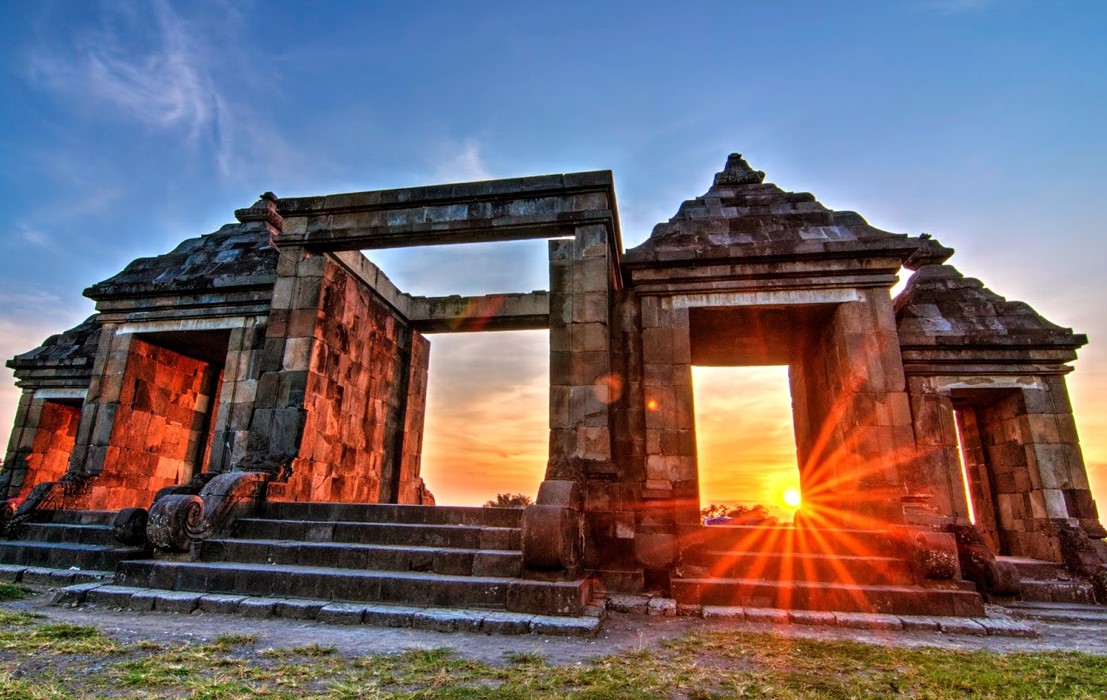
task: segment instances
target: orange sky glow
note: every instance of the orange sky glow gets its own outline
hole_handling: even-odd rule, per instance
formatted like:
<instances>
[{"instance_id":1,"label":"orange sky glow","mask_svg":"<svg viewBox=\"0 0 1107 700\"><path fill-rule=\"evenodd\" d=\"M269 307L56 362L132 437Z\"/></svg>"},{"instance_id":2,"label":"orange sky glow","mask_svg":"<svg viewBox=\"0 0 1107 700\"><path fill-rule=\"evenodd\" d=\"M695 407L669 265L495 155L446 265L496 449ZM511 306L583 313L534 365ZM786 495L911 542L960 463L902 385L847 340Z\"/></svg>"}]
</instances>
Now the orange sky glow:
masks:
<instances>
[{"instance_id":1,"label":"orange sky glow","mask_svg":"<svg viewBox=\"0 0 1107 700\"><path fill-rule=\"evenodd\" d=\"M548 332L542 331L429 335L432 347L422 475L440 505L479 505L501 493L522 493L533 498L543 477L547 458L548 366ZM693 380L702 505L719 504L765 505L773 515L790 522L794 509L784 502L786 491L799 485L787 367L693 367ZM1094 493L1101 510L1107 502L1107 453L1095 437L1082 440ZM1074 391L1075 410L1082 429L1080 392ZM1093 424L1102 419L1098 412L1087 411Z\"/></svg>"}]
</instances>

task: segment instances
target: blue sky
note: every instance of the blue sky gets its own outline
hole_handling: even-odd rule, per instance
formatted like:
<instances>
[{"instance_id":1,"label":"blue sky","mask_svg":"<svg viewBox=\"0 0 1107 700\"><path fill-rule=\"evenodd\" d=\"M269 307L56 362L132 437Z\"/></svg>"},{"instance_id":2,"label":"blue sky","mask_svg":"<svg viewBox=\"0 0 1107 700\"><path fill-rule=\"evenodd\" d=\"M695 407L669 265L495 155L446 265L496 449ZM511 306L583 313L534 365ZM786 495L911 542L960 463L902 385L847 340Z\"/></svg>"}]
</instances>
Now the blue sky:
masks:
<instances>
[{"instance_id":1,"label":"blue sky","mask_svg":"<svg viewBox=\"0 0 1107 700\"><path fill-rule=\"evenodd\" d=\"M593 169L614 170L626 245L638 244L685 199L702 193L730 151L739 151L784 189L812 192L831 208L857 210L877 226L897 232L930 233L959 251L952 262L1007 297L1027 300L1052 320L1089 334L1092 341L1071 380L1089 459L1102 471L1107 452L1107 412L1096 408L1107 395L1107 306L1102 265L1107 244L1100 208L1107 150L1107 3L1018 0L895 0L818 2L396 2L133 2L4 2L0 8L0 202L8 222L0 237L7 272L0 277L0 355L22 352L92 311L79 292L138 256L168 251L182 238L214 230L266 189L287 196ZM426 292L527 290L546 286L540 246L490 252L442 250L380 257L385 269L405 288ZM9 425L15 393L6 379L0 394L0 424Z\"/></svg>"}]
</instances>

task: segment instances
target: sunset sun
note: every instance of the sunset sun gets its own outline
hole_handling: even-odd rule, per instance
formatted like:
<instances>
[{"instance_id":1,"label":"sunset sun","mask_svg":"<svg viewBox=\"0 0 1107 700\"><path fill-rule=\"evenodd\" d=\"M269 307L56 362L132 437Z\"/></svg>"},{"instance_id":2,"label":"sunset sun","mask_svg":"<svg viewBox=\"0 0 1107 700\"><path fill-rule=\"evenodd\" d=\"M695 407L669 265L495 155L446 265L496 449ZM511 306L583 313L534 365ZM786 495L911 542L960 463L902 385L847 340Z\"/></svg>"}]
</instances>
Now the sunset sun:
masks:
<instances>
[{"instance_id":1,"label":"sunset sun","mask_svg":"<svg viewBox=\"0 0 1107 700\"><path fill-rule=\"evenodd\" d=\"M785 505L791 508L798 508L801 504L801 494L798 488L786 488L781 495L781 499Z\"/></svg>"}]
</instances>

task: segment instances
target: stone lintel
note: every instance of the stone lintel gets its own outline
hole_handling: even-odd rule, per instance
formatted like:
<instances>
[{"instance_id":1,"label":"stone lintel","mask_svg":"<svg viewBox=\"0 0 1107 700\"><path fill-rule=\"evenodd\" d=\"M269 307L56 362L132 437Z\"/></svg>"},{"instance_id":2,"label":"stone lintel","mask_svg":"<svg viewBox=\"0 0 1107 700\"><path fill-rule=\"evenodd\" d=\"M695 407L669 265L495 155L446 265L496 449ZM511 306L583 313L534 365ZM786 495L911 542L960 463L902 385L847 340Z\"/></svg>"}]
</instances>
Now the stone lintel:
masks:
<instances>
[{"instance_id":1,"label":"stone lintel","mask_svg":"<svg viewBox=\"0 0 1107 700\"><path fill-rule=\"evenodd\" d=\"M447 185L280 200L280 212L287 224L276 242L283 247L300 245L316 251L353 250L572 236L577 227L601 223L613 234L610 241L615 259L622 253L612 174L608 171L592 172Z\"/></svg>"},{"instance_id":2,"label":"stone lintel","mask_svg":"<svg viewBox=\"0 0 1107 700\"><path fill-rule=\"evenodd\" d=\"M116 333L151 333L174 332L187 332L217 330L229 330L248 327L254 325L251 321L257 322L254 318L245 316L225 316L223 317L212 317L153 319L146 321L132 321L122 323L117 329Z\"/></svg>"},{"instance_id":3,"label":"stone lintel","mask_svg":"<svg viewBox=\"0 0 1107 700\"><path fill-rule=\"evenodd\" d=\"M426 333L504 330L524 330L549 328L550 296L547 291L535 291L528 293L495 294L479 296L417 297L411 298L409 319L415 329Z\"/></svg>"},{"instance_id":4,"label":"stone lintel","mask_svg":"<svg viewBox=\"0 0 1107 700\"><path fill-rule=\"evenodd\" d=\"M861 301L861 296L856 289L812 289L810 290L778 290L759 292L724 292L674 295L672 301L674 308L733 307L738 306L775 306L788 305L835 304Z\"/></svg>"},{"instance_id":5,"label":"stone lintel","mask_svg":"<svg viewBox=\"0 0 1107 700\"><path fill-rule=\"evenodd\" d=\"M77 387L45 387L35 389L33 393L35 399L51 400L66 399L73 400L71 399L85 400L87 393L87 385L83 388Z\"/></svg>"},{"instance_id":6,"label":"stone lintel","mask_svg":"<svg viewBox=\"0 0 1107 700\"><path fill-rule=\"evenodd\" d=\"M142 332L151 332L147 329L164 324L170 330L232 329L244 326L247 318L265 318L269 311L269 306L266 302L240 305L197 307L184 306L176 307L167 307L159 309L104 311L101 315L104 321L129 326L142 326Z\"/></svg>"},{"instance_id":7,"label":"stone lintel","mask_svg":"<svg viewBox=\"0 0 1107 700\"><path fill-rule=\"evenodd\" d=\"M1005 377L1064 375L1071 373L1074 368L1066 364L1046 364L1038 365L1025 363L999 364L948 363L914 362L904 357L904 375L911 377L926 377L952 375L985 377L990 376Z\"/></svg>"}]
</instances>

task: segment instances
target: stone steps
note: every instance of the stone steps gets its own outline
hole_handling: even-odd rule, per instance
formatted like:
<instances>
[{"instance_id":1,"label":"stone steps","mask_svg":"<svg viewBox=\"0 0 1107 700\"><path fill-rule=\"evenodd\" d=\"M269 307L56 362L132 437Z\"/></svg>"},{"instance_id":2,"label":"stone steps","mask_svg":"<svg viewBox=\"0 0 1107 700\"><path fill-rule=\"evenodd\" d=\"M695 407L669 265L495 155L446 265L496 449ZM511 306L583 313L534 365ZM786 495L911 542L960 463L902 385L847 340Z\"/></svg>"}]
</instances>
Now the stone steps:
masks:
<instances>
[{"instance_id":1,"label":"stone steps","mask_svg":"<svg viewBox=\"0 0 1107 700\"><path fill-rule=\"evenodd\" d=\"M89 570L100 572L112 572L120 561L148 556L148 552L142 548L122 546L113 539L111 525L116 515L115 511L60 510L35 513L30 521L19 526L14 539L0 540L0 564L18 565L36 568L46 568L64 571Z\"/></svg>"},{"instance_id":2,"label":"stone steps","mask_svg":"<svg viewBox=\"0 0 1107 700\"><path fill-rule=\"evenodd\" d=\"M267 502L258 517L277 520L322 521L339 521L439 525L463 525L467 526L517 528L521 527L522 509L451 506L432 506L350 503L278 502Z\"/></svg>"},{"instance_id":3,"label":"stone steps","mask_svg":"<svg viewBox=\"0 0 1107 700\"><path fill-rule=\"evenodd\" d=\"M0 563L59 569L87 569L109 571L114 570L120 562L148 555L146 551L140 548L105 545L9 540L0 542Z\"/></svg>"},{"instance_id":4,"label":"stone steps","mask_svg":"<svg viewBox=\"0 0 1107 700\"><path fill-rule=\"evenodd\" d=\"M578 615L590 602L591 588L587 581L554 582L534 581L508 577L460 576L419 572L362 570L322 566L275 565L239 562L197 562L154 560L132 560L119 564L114 582L123 586L179 591L219 593L264 597L297 598L346 602L378 603L501 610L513 612Z\"/></svg>"},{"instance_id":5,"label":"stone steps","mask_svg":"<svg viewBox=\"0 0 1107 700\"><path fill-rule=\"evenodd\" d=\"M775 553L782 554L851 556L862 557L888 557L897 555L896 545L886 532L872 530L799 528L780 526L746 526L712 525L703 527L689 535L688 546L706 551Z\"/></svg>"},{"instance_id":6,"label":"stone steps","mask_svg":"<svg viewBox=\"0 0 1107 700\"><path fill-rule=\"evenodd\" d=\"M89 525L111 526L117 514L117 511L91 510L57 510L55 511L44 511L36 513L32 516L31 522L40 523Z\"/></svg>"},{"instance_id":7,"label":"stone steps","mask_svg":"<svg viewBox=\"0 0 1107 700\"><path fill-rule=\"evenodd\" d=\"M914 583L914 577L907 562L903 559L890 557L764 552L702 550L684 558L686 562L706 568L708 574L715 577L743 579L759 578L786 581L894 585L910 585Z\"/></svg>"},{"instance_id":8,"label":"stone steps","mask_svg":"<svg viewBox=\"0 0 1107 700\"><path fill-rule=\"evenodd\" d=\"M107 525L73 524L59 523L37 523L31 522L20 527L18 536L21 541L34 542L82 544L93 544L98 545L111 544L113 540L111 527Z\"/></svg>"},{"instance_id":9,"label":"stone steps","mask_svg":"<svg viewBox=\"0 0 1107 700\"><path fill-rule=\"evenodd\" d=\"M802 610L916 615L921 614L964 617L979 617L984 615L983 601L976 592L958 587L942 588L926 588L918 586L862 585L842 583L725 578L684 578L671 580L671 594L678 604L751 608L776 608L788 610Z\"/></svg>"},{"instance_id":10,"label":"stone steps","mask_svg":"<svg viewBox=\"0 0 1107 700\"><path fill-rule=\"evenodd\" d=\"M58 605L88 604L119 609L185 614L233 614L255 618L272 617L352 625L364 624L389 627L423 629L446 632L463 631L510 635L529 634L594 637L600 628L602 607L591 608L589 615L559 616L473 609L356 603L315 599L246 596L233 594L172 591L114 585L86 584L62 589L55 595L54 603Z\"/></svg>"},{"instance_id":11,"label":"stone steps","mask_svg":"<svg viewBox=\"0 0 1107 700\"><path fill-rule=\"evenodd\" d=\"M1085 624L1107 627L1107 606L1086 604L1035 602L1014 602L1005 606L1010 615L1018 618L1075 624Z\"/></svg>"},{"instance_id":12,"label":"stone steps","mask_svg":"<svg viewBox=\"0 0 1107 700\"><path fill-rule=\"evenodd\" d=\"M1074 575L1063 564L1020 557L1001 557L1001 559L1013 563L1020 574L1020 599L1027 602L1083 604L1095 605L1094 588L1090 582Z\"/></svg>"},{"instance_id":13,"label":"stone steps","mask_svg":"<svg viewBox=\"0 0 1107 700\"><path fill-rule=\"evenodd\" d=\"M233 537L237 539L256 540L279 540L309 542L336 542L404 546L439 547L490 550L519 550L521 529L495 526L409 523L389 523L334 520L294 520L259 518L241 518L234 524Z\"/></svg>"},{"instance_id":14,"label":"stone steps","mask_svg":"<svg viewBox=\"0 0 1107 700\"><path fill-rule=\"evenodd\" d=\"M393 571L411 571L453 575L475 576L518 577L522 571L522 554L516 550L491 550L395 545L370 545L341 542L304 542L281 540L216 539L204 542L200 547L199 560L205 562L232 561L256 563L320 566L336 565L348 569L367 569Z\"/></svg>"}]
</instances>

